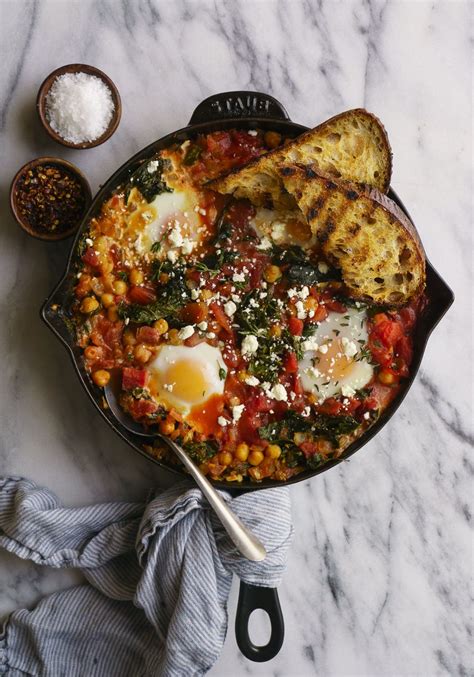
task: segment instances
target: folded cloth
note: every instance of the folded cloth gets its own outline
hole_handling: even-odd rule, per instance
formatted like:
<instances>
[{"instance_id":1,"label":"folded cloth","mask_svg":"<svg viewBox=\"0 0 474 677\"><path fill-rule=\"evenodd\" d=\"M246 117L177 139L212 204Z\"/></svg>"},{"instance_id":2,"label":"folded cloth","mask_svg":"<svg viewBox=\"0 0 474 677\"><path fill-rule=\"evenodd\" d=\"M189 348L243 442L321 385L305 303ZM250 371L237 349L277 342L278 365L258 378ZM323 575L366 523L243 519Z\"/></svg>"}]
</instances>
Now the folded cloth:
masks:
<instances>
[{"instance_id":1,"label":"folded cloth","mask_svg":"<svg viewBox=\"0 0 474 677\"><path fill-rule=\"evenodd\" d=\"M0 478L0 546L24 559L46 566L80 568L89 583L45 597L32 612L25 609L12 612L0 634L0 675L55 677L142 677L160 675L167 677L203 675L212 667L222 649L227 627L227 602L233 573L246 582L267 587L278 586L285 567L286 554L292 533L289 491L285 487L243 494L233 499L226 492L221 493L233 509L264 543L268 554L262 563L249 562L238 553L199 490L186 482L162 492L153 492L148 503L108 503L79 508L63 508L54 494L24 478Z\"/></svg>"}]
</instances>

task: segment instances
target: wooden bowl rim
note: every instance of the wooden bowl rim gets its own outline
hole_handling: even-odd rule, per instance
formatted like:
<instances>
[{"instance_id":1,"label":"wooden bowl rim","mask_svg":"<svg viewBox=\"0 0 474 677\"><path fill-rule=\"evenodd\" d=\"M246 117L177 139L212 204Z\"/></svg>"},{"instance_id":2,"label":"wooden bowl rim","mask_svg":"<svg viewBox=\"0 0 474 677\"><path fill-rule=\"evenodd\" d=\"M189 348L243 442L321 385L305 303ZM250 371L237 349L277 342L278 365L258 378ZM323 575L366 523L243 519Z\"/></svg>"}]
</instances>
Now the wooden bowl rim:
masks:
<instances>
[{"instance_id":1,"label":"wooden bowl rim","mask_svg":"<svg viewBox=\"0 0 474 677\"><path fill-rule=\"evenodd\" d=\"M84 174L77 166L66 160L57 157L49 156L43 156L32 160L24 164L16 173L12 180L10 188L10 207L13 215L18 224L26 233L35 238L46 241L59 241L67 238L74 234L78 229L92 201L92 191L88 180ZM81 185L85 195L85 203L84 210L74 226L67 230L59 233L43 233L38 231L33 228L22 218L18 212L16 198L16 190L18 181L25 172L41 164L57 165L65 168L77 177Z\"/></svg>"},{"instance_id":2,"label":"wooden bowl rim","mask_svg":"<svg viewBox=\"0 0 474 677\"><path fill-rule=\"evenodd\" d=\"M37 112L42 125L50 138L64 146L75 149L86 149L95 147L102 144L109 139L116 130L121 120L122 108L121 99L117 88L115 84L108 75L96 67L85 64L74 63L60 67L51 72L43 81L38 91L36 103ZM110 90L114 104L114 110L112 118L108 127L104 133L94 141L75 144L64 139L56 132L52 129L46 117L46 98L49 91L56 78L66 73L77 73L82 72L99 77L103 80Z\"/></svg>"}]
</instances>

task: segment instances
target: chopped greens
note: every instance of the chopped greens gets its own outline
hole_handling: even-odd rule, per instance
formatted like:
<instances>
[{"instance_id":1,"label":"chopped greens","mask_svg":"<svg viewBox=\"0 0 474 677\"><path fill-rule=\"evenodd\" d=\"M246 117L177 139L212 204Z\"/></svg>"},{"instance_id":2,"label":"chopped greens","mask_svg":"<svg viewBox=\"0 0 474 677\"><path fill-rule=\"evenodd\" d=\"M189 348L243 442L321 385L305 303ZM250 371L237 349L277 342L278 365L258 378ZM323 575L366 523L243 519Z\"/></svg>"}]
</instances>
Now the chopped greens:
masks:
<instances>
[{"instance_id":1,"label":"chopped greens","mask_svg":"<svg viewBox=\"0 0 474 677\"><path fill-rule=\"evenodd\" d=\"M184 165L188 166L192 165L198 160L202 153L202 149L199 145L195 144L188 147L183 163Z\"/></svg>"},{"instance_id":2,"label":"chopped greens","mask_svg":"<svg viewBox=\"0 0 474 677\"><path fill-rule=\"evenodd\" d=\"M310 420L290 410L283 418L278 421L273 422L259 429L260 437L276 443L287 443L293 441L293 437L296 432L308 432L314 437L321 437L328 440L333 443L335 447L339 446L338 440L339 436L352 432L359 426L359 422L351 416L342 415L334 416L319 413L314 415Z\"/></svg>"},{"instance_id":3,"label":"chopped greens","mask_svg":"<svg viewBox=\"0 0 474 677\"><path fill-rule=\"evenodd\" d=\"M216 443L209 441L203 441L201 442L192 442L182 443L182 447L193 460L198 463L202 463L212 457L219 451Z\"/></svg>"},{"instance_id":4,"label":"chopped greens","mask_svg":"<svg viewBox=\"0 0 474 677\"><path fill-rule=\"evenodd\" d=\"M127 200L131 190L134 186L138 189L148 203L152 202L156 196L164 192L173 192L171 188L167 186L166 182L162 178L163 171L168 167L169 161L159 158L152 161L144 161L131 176L127 186L125 198ZM150 172L150 164L157 168Z\"/></svg>"}]
</instances>

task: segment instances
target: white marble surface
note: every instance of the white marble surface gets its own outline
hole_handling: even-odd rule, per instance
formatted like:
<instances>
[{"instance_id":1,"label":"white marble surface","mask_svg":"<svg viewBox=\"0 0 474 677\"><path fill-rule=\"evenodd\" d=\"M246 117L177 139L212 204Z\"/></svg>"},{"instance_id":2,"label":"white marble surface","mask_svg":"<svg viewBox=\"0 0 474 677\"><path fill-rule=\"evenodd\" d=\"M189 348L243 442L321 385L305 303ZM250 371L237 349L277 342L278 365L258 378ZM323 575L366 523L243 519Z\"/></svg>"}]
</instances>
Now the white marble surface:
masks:
<instances>
[{"instance_id":1,"label":"white marble surface","mask_svg":"<svg viewBox=\"0 0 474 677\"><path fill-rule=\"evenodd\" d=\"M84 396L67 356L38 318L38 309L64 266L67 246L46 245L24 236L10 218L7 193L12 175L23 162L43 154L57 154L79 164L96 188L115 168L148 142L186 123L196 103L212 93L240 88L267 91L282 101L295 121L311 125L345 109L363 105L380 116L388 129L394 152L393 185L410 209L433 264L454 289L458 299L430 341L419 377L395 419L351 463L291 489L296 531L281 595L287 627L285 647L271 664L251 664L238 653L231 626L222 656L211 675L429 676L473 674L473 654L469 644L470 622L469 592L473 569L470 533L472 502L472 393L471 389L472 315L468 301L471 295L472 168L470 2L413 0L396 2L290 0L142 1L0 0L0 352L2 359L0 395L0 475L22 474L53 489L68 504L143 497L149 485L163 483L163 473L129 451L107 428ZM52 69L69 62L86 62L104 69L116 82L123 98L123 120L112 141L91 151L70 151L49 142L35 118L34 101L39 84ZM42 595L80 580L78 574L42 570L0 552L0 615L20 606L32 606ZM229 606L232 627L235 589Z\"/></svg>"}]
</instances>

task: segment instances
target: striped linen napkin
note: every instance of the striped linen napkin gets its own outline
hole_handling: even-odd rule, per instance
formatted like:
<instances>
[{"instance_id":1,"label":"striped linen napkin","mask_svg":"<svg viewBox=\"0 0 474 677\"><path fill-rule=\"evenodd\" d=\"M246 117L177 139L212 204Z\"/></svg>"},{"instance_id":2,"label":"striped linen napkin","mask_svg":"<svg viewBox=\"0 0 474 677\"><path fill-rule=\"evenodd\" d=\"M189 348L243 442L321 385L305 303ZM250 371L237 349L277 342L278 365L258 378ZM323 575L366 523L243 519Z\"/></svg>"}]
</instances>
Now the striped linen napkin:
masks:
<instances>
[{"instance_id":1,"label":"striped linen napkin","mask_svg":"<svg viewBox=\"0 0 474 677\"><path fill-rule=\"evenodd\" d=\"M59 568L74 567L82 571L88 583L45 597L32 612L24 608L13 612L0 630L0 675L47 677L101 677L194 676L205 674L215 662L223 646L228 622L226 606L233 574L251 584L274 587L280 583L293 530L291 516L289 490L284 487L243 494L233 499L223 492L233 509L264 543L269 556L261 563L249 562L239 555L199 490L186 481L163 492L154 492L147 503L107 503L81 508L64 508L50 491L22 478L0 478L0 547L37 564Z\"/></svg>"}]
</instances>

